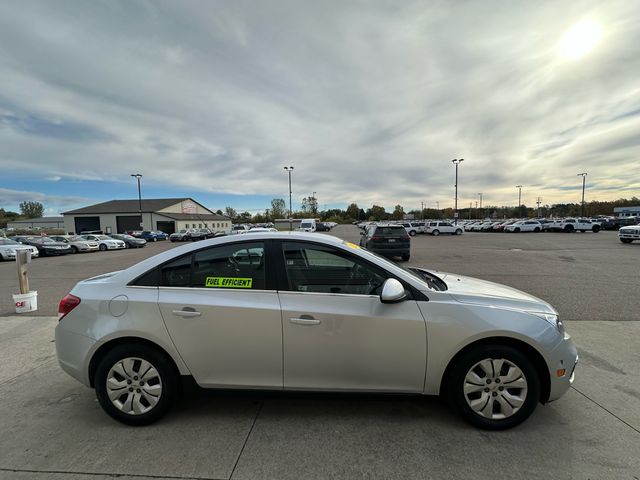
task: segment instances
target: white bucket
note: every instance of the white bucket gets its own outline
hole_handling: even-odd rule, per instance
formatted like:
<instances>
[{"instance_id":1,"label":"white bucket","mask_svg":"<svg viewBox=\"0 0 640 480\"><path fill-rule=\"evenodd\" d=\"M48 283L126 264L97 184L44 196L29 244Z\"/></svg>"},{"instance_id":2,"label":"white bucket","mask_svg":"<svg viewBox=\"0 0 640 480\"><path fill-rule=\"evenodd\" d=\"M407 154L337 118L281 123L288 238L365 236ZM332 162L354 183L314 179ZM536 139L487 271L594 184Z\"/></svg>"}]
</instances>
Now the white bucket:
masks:
<instances>
[{"instance_id":1,"label":"white bucket","mask_svg":"<svg viewBox=\"0 0 640 480\"><path fill-rule=\"evenodd\" d=\"M37 291L32 291L26 294L14 294L13 298L16 310L16 313L27 313L32 312L37 310Z\"/></svg>"}]
</instances>

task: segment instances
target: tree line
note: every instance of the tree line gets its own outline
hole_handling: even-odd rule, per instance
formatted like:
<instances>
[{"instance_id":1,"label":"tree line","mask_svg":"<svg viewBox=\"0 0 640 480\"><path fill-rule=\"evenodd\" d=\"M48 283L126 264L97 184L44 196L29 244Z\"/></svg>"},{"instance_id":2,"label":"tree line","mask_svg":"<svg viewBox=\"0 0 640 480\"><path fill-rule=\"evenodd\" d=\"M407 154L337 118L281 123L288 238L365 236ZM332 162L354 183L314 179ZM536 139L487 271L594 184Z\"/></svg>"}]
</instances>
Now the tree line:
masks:
<instances>
[{"instance_id":1,"label":"tree line","mask_svg":"<svg viewBox=\"0 0 640 480\"><path fill-rule=\"evenodd\" d=\"M0 228L6 228L8 222L22 219L41 218L44 214L44 206L42 203L35 201L24 201L19 204L20 212L16 212L0 208Z\"/></svg>"}]
</instances>

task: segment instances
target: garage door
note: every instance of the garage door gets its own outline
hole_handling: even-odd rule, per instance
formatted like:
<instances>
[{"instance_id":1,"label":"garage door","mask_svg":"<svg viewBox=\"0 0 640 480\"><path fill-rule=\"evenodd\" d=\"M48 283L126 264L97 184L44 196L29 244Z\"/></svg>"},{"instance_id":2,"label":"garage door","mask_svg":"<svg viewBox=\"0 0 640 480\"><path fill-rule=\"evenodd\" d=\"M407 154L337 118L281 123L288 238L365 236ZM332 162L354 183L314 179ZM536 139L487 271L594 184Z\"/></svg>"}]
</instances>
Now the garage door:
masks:
<instances>
[{"instance_id":1,"label":"garage door","mask_svg":"<svg viewBox=\"0 0 640 480\"><path fill-rule=\"evenodd\" d=\"M116 216L116 220L117 234L125 233L129 231L133 231L140 230L141 217L138 214L133 216Z\"/></svg>"},{"instance_id":2,"label":"garage door","mask_svg":"<svg viewBox=\"0 0 640 480\"><path fill-rule=\"evenodd\" d=\"M100 224L100 217L96 216L94 217L75 217L74 221L75 223L75 232L79 234L86 231L97 231L101 229Z\"/></svg>"},{"instance_id":3,"label":"garage door","mask_svg":"<svg viewBox=\"0 0 640 480\"><path fill-rule=\"evenodd\" d=\"M157 229L165 233L171 235L169 234L175 233L175 222L171 221L158 221L157 224Z\"/></svg>"}]
</instances>

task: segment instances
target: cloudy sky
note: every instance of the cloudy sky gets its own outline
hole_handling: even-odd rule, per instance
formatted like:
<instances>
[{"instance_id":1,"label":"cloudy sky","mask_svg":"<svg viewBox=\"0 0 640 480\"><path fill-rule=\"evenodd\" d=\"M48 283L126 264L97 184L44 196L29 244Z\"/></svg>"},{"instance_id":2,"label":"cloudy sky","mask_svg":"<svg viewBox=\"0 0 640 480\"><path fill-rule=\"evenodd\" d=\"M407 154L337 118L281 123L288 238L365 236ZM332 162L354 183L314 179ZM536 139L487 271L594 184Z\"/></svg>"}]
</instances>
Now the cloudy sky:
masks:
<instances>
[{"instance_id":1,"label":"cloudy sky","mask_svg":"<svg viewBox=\"0 0 640 480\"><path fill-rule=\"evenodd\" d=\"M272 197L287 197L286 164L295 166L293 178L294 202L316 191L321 206L344 206L348 203L417 206L453 206L454 158L465 158L460 168L460 204L467 205L483 191L485 204L516 205L518 184L523 184L523 202L532 205L539 195L545 203L580 200L580 172L589 172L587 199L611 199L640 194L640 9L635 1L335 1L77 1L42 2L11 0L0 2L0 206L15 209L20 201L34 199L45 203L49 214L101 200L137 197L133 173L142 172L144 197L190 196L215 209L230 205L238 209L264 210Z\"/></svg>"}]
</instances>

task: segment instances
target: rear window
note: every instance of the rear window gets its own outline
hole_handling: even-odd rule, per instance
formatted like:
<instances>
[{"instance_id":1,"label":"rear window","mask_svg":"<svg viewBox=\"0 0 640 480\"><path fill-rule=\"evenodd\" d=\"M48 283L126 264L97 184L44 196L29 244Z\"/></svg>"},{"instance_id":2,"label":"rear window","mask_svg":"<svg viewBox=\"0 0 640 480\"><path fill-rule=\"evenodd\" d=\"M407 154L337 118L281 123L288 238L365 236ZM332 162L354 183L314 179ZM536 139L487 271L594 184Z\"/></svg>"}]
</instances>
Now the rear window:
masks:
<instances>
[{"instance_id":1,"label":"rear window","mask_svg":"<svg viewBox=\"0 0 640 480\"><path fill-rule=\"evenodd\" d=\"M387 235L392 236L401 235L405 235L406 233L405 229L401 226L385 226L383 227L377 227L375 230L375 235L383 235L381 236Z\"/></svg>"}]
</instances>

